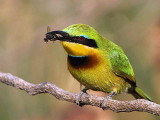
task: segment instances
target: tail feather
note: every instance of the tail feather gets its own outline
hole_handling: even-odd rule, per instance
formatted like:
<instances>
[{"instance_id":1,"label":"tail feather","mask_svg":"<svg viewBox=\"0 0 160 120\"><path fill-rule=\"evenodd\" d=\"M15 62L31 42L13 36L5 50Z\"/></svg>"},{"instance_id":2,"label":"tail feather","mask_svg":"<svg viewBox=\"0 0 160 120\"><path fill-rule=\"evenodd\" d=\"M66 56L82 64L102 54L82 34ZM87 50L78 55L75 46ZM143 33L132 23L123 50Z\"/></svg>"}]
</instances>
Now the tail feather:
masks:
<instances>
[{"instance_id":1,"label":"tail feather","mask_svg":"<svg viewBox=\"0 0 160 120\"><path fill-rule=\"evenodd\" d=\"M151 101L153 100L144 92L139 88L137 87L135 87L131 93L136 99L145 99Z\"/></svg>"}]
</instances>

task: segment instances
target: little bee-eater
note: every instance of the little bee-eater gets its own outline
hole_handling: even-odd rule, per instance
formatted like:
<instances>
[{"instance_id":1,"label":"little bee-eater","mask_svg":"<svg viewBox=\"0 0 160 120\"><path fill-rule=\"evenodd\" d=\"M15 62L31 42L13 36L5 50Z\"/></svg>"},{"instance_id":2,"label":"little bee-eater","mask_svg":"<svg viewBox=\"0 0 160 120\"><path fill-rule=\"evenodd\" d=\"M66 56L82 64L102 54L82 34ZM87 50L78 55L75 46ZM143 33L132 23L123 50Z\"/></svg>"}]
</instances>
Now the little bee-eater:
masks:
<instances>
[{"instance_id":1,"label":"little bee-eater","mask_svg":"<svg viewBox=\"0 0 160 120\"><path fill-rule=\"evenodd\" d=\"M48 40L53 41L57 40L61 41L62 45L68 54L68 68L73 77L80 82L80 84L84 85L85 89L81 91L86 92L87 89L91 89L97 91L102 91L107 93L118 94L123 92L127 92L131 94L136 98L140 98L145 99L151 101L151 98L139 88L137 87L136 82L136 81L133 69L127 57L122 49L117 45L116 44L100 35L95 29L87 25L83 24L75 24L68 27L67 27L61 31L54 31L46 33L46 38L44 39L47 43Z\"/></svg>"}]
</instances>

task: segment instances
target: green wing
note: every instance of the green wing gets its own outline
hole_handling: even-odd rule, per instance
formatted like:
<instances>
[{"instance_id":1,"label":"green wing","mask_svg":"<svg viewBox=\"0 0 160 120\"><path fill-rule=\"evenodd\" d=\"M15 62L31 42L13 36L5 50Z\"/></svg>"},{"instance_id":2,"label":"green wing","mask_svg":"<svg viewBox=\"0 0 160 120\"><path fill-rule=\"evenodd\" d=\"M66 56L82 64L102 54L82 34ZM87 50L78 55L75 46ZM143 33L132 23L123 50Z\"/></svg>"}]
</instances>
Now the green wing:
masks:
<instances>
[{"instance_id":1,"label":"green wing","mask_svg":"<svg viewBox=\"0 0 160 120\"><path fill-rule=\"evenodd\" d=\"M132 84L135 85L135 77L132 66L131 65L128 58L127 57L122 49L117 45L113 43L110 44L112 44L109 50L109 55L112 67L113 72L118 76L122 77L127 81Z\"/></svg>"}]
</instances>

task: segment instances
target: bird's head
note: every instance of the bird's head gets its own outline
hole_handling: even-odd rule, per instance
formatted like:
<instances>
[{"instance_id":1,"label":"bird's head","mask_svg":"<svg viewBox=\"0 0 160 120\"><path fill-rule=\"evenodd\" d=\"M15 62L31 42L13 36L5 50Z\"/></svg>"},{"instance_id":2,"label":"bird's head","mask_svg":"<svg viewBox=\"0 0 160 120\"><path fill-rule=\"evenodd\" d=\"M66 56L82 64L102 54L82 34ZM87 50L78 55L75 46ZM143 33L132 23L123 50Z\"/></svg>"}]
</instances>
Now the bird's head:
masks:
<instances>
[{"instance_id":1,"label":"bird's head","mask_svg":"<svg viewBox=\"0 0 160 120\"><path fill-rule=\"evenodd\" d=\"M84 24L76 24L69 26L64 29L61 31L55 31L49 32L46 34L46 38L44 40L47 42L49 40L51 41L60 40L64 48L67 52L69 55L78 56L87 56L91 54L93 54L99 51L99 50L103 45L102 40L103 42L103 37L100 36L96 30L89 26Z\"/></svg>"}]
</instances>

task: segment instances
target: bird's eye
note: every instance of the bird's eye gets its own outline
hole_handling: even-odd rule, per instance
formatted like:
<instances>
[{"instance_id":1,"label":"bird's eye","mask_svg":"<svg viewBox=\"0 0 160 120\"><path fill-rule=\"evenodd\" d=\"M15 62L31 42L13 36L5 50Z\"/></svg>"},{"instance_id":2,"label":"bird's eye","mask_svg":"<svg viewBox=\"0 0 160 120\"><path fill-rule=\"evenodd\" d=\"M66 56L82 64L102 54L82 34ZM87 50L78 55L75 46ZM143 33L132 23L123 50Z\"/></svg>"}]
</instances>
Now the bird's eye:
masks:
<instances>
[{"instance_id":1,"label":"bird's eye","mask_svg":"<svg viewBox=\"0 0 160 120\"><path fill-rule=\"evenodd\" d=\"M81 40L82 41L86 39L85 37L81 36L77 38L79 39L77 40Z\"/></svg>"}]
</instances>

